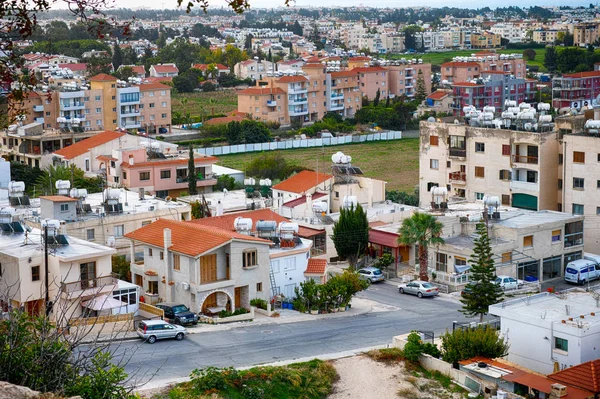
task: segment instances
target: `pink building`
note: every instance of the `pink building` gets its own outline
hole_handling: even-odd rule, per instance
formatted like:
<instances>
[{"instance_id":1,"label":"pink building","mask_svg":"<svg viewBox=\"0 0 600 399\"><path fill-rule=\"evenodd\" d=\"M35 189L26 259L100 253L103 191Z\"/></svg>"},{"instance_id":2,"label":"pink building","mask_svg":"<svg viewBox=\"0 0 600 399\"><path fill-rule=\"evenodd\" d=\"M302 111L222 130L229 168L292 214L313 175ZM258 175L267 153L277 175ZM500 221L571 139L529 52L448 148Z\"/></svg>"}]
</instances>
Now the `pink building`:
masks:
<instances>
[{"instance_id":1,"label":"pink building","mask_svg":"<svg viewBox=\"0 0 600 399\"><path fill-rule=\"evenodd\" d=\"M359 87L363 95L369 98L369 100L373 100L379 88L380 94L380 98L383 99L387 98L389 90L389 73L388 69L382 67L375 66L371 67L358 67L351 70L359 75Z\"/></svg>"},{"instance_id":2,"label":"pink building","mask_svg":"<svg viewBox=\"0 0 600 399\"><path fill-rule=\"evenodd\" d=\"M143 189L148 192L162 198L179 196L183 192L188 192L188 156L180 158L149 159L146 150L142 148L126 149L119 151L113 151L113 157L106 158L112 167L107 167L107 181L117 185L131 189ZM212 188L217 182L211 167L219 159L211 156L201 156L195 158L195 164L198 193L212 192Z\"/></svg>"},{"instance_id":3,"label":"pink building","mask_svg":"<svg viewBox=\"0 0 600 399\"><path fill-rule=\"evenodd\" d=\"M482 69L481 65L477 62L446 62L441 65L441 80L451 82L467 82L471 80L479 78Z\"/></svg>"}]
</instances>

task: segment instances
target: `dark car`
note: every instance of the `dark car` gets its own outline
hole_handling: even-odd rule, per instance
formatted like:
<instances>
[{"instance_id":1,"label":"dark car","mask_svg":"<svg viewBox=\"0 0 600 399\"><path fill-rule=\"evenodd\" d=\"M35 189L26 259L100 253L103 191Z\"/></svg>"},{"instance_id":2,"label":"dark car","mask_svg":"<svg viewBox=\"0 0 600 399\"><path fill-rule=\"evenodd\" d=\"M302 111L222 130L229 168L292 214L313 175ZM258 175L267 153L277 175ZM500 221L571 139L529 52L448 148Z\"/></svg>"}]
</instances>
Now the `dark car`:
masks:
<instances>
[{"instance_id":1,"label":"dark car","mask_svg":"<svg viewBox=\"0 0 600 399\"><path fill-rule=\"evenodd\" d=\"M164 310L164 316L166 320L172 323L182 325L191 324L196 325L198 322L198 316L194 313L186 306L182 304L178 303L168 302L163 302L154 306Z\"/></svg>"},{"instance_id":2,"label":"dark car","mask_svg":"<svg viewBox=\"0 0 600 399\"><path fill-rule=\"evenodd\" d=\"M159 133L161 134L165 134L168 133L168 129L163 127L160 127L159 129Z\"/></svg>"}]
</instances>

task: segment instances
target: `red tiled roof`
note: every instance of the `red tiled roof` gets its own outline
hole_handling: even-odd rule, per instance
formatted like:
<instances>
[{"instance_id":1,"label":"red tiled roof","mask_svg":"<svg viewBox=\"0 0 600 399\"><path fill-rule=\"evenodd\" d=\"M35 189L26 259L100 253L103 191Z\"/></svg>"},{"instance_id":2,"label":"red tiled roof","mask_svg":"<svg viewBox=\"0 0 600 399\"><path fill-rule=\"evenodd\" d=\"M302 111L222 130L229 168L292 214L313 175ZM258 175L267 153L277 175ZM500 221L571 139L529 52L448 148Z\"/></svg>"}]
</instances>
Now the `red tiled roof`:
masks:
<instances>
[{"instance_id":1,"label":"red tiled roof","mask_svg":"<svg viewBox=\"0 0 600 399\"><path fill-rule=\"evenodd\" d=\"M297 76L284 76L278 79L277 82L286 83L301 82L305 82L309 80L305 77L296 75Z\"/></svg>"},{"instance_id":2,"label":"red tiled roof","mask_svg":"<svg viewBox=\"0 0 600 399\"><path fill-rule=\"evenodd\" d=\"M55 195L53 196L42 196L38 197L41 199L48 200L54 202L74 202L78 201L78 199L65 196L61 195Z\"/></svg>"},{"instance_id":3,"label":"red tiled roof","mask_svg":"<svg viewBox=\"0 0 600 399\"><path fill-rule=\"evenodd\" d=\"M282 94L286 94L286 92L280 88L275 88L267 87L269 88L253 87L249 87L251 88L244 89L237 92L239 94L260 95Z\"/></svg>"},{"instance_id":4,"label":"red tiled roof","mask_svg":"<svg viewBox=\"0 0 600 399\"><path fill-rule=\"evenodd\" d=\"M596 394L600 393L600 359L586 362L560 371L549 375L548 377L553 380L566 384L578 387L592 392Z\"/></svg>"},{"instance_id":5,"label":"red tiled roof","mask_svg":"<svg viewBox=\"0 0 600 399\"><path fill-rule=\"evenodd\" d=\"M281 205L289 208L293 208L302 204L306 203L306 197L305 195L295 199L287 202ZM312 195L312 199L316 199L321 198L327 195L328 194L322 193L315 193Z\"/></svg>"},{"instance_id":6,"label":"red tiled roof","mask_svg":"<svg viewBox=\"0 0 600 399\"><path fill-rule=\"evenodd\" d=\"M90 78L90 81L116 81L117 79L116 77L103 73L101 73Z\"/></svg>"},{"instance_id":7,"label":"red tiled roof","mask_svg":"<svg viewBox=\"0 0 600 399\"><path fill-rule=\"evenodd\" d=\"M377 72L388 71L388 69L381 67L377 66L373 66L371 67L357 67L352 69L353 72L358 73L372 73Z\"/></svg>"},{"instance_id":8,"label":"red tiled roof","mask_svg":"<svg viewBox=\"0 0 600 399\"><path fill-rule=\"evenodd\" d=\"M399 235L397 234L373 229L369 229L369 242L372 243L392 248L397 248L401 245L397 242Z\"/></svg>"},{"instance_id":9,"label":"red tiled roof","mask_svg":"<svg viewBox=\"0 0 600 399\"><path fill-rule=\"evenodd\" d=\"M204 71L207 69L210 64L194 64L193 63L192 68L197 69ZM217 64L215 65L218 71L219 70L228 70L230 69L226 66L222 64Z\"/></svg>"},{"instance_id":10,"label":"red tiled roof","mask_svg":"<svg viewBox=\"0 0 600 399\"><path fill-rule=\"evenodd\" d=\"M436 90L436 91L430 94L427 98L429 98L435 100L440 100L448 96L449 94L448 92L441 90Z\"/></svg>"},{"instance_id":11,"label":"red tiled roof","mask_svg":"<svg viewBox=\"0 0 600 399\"><path fill-rule=\"evenodd\" d=\"M152 65L152 66L157 73L168 73L177 72L179 71L176 65Z\"/></svg>"},{"instance_id":12,"label":"red tiled roof","mask_svg":"<svg viewBox=\"0 0 600 399\"><path fill-rule=\"evenodd\" d=\"M565 74L564 73L563 78L576 78L595 77L600 77L600 71L585 71L587 72L582 72L569 74Z\"/></svg>"},{"instance_id":13,"label":"red tiled roof","mask_svg":"<svg viewBox=\"0 0 600 399\"><path fill-rule=\"evenodd\" d=\"M253 219L253 226L256 226L256 222L262 220L279 222L286 222L290 221L270 209L259 209L259 210L230 213L225 215L199 219L196 219L189 222L211 227L215 227L220 229L234 231L234 222L236 218L240 217ZM323 232L322 230L318 230L305 227L299 226L298 236L307 238Z\"/></svg>"},{"instance_id":14,"label":"red tiled roof","mask_svg":"<svg viewBox=\"0 0 600 399\"><path fill-rule=\"evenodd\" d=\"M452 86L463 86L470 87L481 86L485 86L482 84L480 84L468 82L455 82L457 83L453 83Z\"/></svg>"},{"instance_id":15,"label":"red tiled roof","mask_svg":"<svg viewBox=\"0 0 600 399\"><path fill-rule=\"evenodd\" d=\"M125 136L126 133L110 131L104 131L106 132L99 133L93 136L63 148L54 152L55 155L59 155L66 159L72 159L86 153L91 149L119 138Z\"/></svg>"},{"instance_id":16,"label":"red tiled roof","mask_svg":"<svg viewBox=\"0 0 600 399\"><path fill-rule=\"evenodd\" d=\"M153 83L168 82L172 82L172 77L145 77L147 78L143 78L143 84Z\"/></svg>"},{"instance_id":17,"label":"red tiled roof","mask_svg":"<svg viewBox=\"0 0 600 399\"><path fill-rule=\"evenodd\" d=\"M370 61L371 59L370 57L362 56L359 56L355 57L351 57L350 56L349 61Z\"/></svg>"},{"instance_id":18,"label":"red tiled roof","mask_svg":"<svg viewBox=\"0 0 600 399\"><path fill-rule=\"evenodd\" d=\"M233 240L250 241L258 243L271 244L271 241L216 228L204 226L192 223L164 219L160 219L155 222L127 234L124 236L130 239L147 244L159 247L164 247L164 239L163 230L168 227L171 231L171 239L172 245L168 248L172 251L195 257L200 255L216 247L227 243Z\"/></svg>"},{"instance_id":19,"label":"red tiled roof","mask_svg":"<svg viewBox=\"0 0 600 399\"><path fill-rule=\"evenodd\" d=\"M324 275L326 271L327 267L327 263L326 259L323 259L309 258L307 263L307 267L304 273L305 274L311 274Z\"/></svg>"},{"instance_id":20,"label":"red tiled roof","mask_svg":"<svg viewBox=\"0 0 600 399\"><path fill-rule=\"evenodd\" d=\"M318 63L308 63L303 66L302 69L313 69L320 68L324 68L326 67L322 64L317 62Z\"/></svg>"},{"instance_id":21,"label":"red tiled roof","mask_svg":"<svg viewBox=\"0 0 600 399\"><path fill-rule=\"evenodd\" d=\"M357 73L352 70L349 70L345 71L331 72L330 74L332 78L349 77L356 77L357 75Z\"/></svg>"},{"instance_id":22,"label":"red tiled roof","mask_svg":"<svg viewBox=\"0 0 600 399\"><path fill-rule=\"evenodd\" d=\"M85 63L60 63L59 62L58 67L68 69L72 71L82 71L87 69L87 64Z\"/></svg>"},{"instance_id":23,"label":"red tiled roof","mask_svg":"<svg viewBox=\"0 0 600 399\"><path fill-rule=\"evenodd\" d=\"M442 64L440 68L449 67L478 67L481 65L477 62L469 61L471 62L447 62Z\"/></svg>"},{"instance_id":24,"label":"red tiled roof","mask_svg":"<svg viewBox=\"0 0 600 399\"><path fill-rule=\"evenodd\" d=\"M320 173L312 171L304 170L276 185L271 188L273 189L283 191L292 192L301 194L314 187L333 177L334 176L324 173Z\"/></svg>"},{"instance_id":25,"label":"red tiled roof","mask_svg":"<svg viewBox=\"0 0 600 399\"><path fill-rule=\"evenodd\" d=\"M122 162L121 167L129 169L146 167L172 165L176 165L183 164L187 165L188 161L188 158L178 158L174 159L157 159L150 161L135 163L132 165L127 162ZM218 158L211 156L204 157L194 158L195 164L210 163L214 163L218 161Z\"/></svg>"},{"instance_id":26,"label":"red tiled roof","mask_svg":"<svg viewBox=\"0 0 600 399\"><path fill-rule=\"evenodd\" d=\"M165 90L169 89L169 90L173 87L158 82L155 82L151 83L147 83L141 84L139 85L140 91L155 90L160 89Z\"/></svg>"},{"instance_id":27,"label":"red tiled roof","mask_svg":"<svg viewBox=\"0 0 600 399\"><path fill-rule=\"evenodd\" d=\"M100 155L96 157L97 160L110 161L118 161L118 159L116 158L114 158L108 155Z\"/></svg>"}]
</instances>

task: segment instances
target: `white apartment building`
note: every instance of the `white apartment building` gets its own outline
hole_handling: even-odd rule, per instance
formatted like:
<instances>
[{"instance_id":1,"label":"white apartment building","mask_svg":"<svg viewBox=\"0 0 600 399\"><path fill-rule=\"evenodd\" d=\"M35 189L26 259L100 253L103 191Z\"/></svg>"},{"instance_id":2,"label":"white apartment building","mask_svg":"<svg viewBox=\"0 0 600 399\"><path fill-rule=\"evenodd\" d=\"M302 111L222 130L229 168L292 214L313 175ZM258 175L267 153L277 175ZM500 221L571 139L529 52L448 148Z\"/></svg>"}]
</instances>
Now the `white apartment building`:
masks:
<instances>
[{"instance_id":1,"label":"white apartment building","mask_svg":"<svg viewBox=\"0 0 600 399\"><path fill-rule=\"evenodd\" d=\"M505 22L507 23L498 23L493 25L489 30L493 33L499 35L503 38L508 39L510 43L518 43L522 42L525 38L526 31L521 24L517 24L511 23Z\"/></svg>"},{"instance_id":2,"label":"white apartment building","mask_svg":"<svg viewBox=\"0 0 600 399\"><path fill-rule=\"evenodd\" d=\"M251 59L253 60L247 60L237 63L234 67L234 74L240 79L245 79L249 78L253 80L261 80L267 77L267 73L275 72L275 66L272 62L264 60L259 61Z\"/></svg>"},{"instance_id":3,"label":"white apartment building","mask_svg":"<svg viewBox=\"0 0 600 399\"><path fill-rule=\"evenodd\" d=\"M600 322L597 315L598 307L595 295L581 290L574 290L560 296L546 292L524 298L514 299L490 306L489 313L501 317L501 334L507 339L509 346L508 360L542 374L550 374L557 368L561 370L600 358L600 348L597 337L600 332Z\"/></svg>"}]
</instances>

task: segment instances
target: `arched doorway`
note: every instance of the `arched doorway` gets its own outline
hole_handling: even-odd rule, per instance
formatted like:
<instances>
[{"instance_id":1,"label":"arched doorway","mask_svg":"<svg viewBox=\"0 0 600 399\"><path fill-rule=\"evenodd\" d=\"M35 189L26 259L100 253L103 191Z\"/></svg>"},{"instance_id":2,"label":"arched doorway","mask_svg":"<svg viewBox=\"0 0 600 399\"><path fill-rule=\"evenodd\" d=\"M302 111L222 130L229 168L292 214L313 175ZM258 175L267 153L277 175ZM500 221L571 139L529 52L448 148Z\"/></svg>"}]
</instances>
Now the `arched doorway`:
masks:
<instances>
[{"instance_id":1,"label":"arched doorway","mask_svg":"<svg viewBox=\"0 0 600 399\"><path fill-rule=\"evenodd\" d=\"M201 313L206 314L213 314L218 313L222 310L228 310L232 312L235 310L235 304L234 299L231 294L225 291L214 291L205 298L201 304L200 309Z\"/></svg>"}]
</instances>

